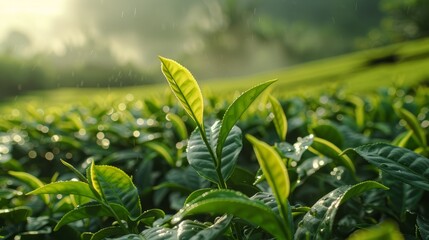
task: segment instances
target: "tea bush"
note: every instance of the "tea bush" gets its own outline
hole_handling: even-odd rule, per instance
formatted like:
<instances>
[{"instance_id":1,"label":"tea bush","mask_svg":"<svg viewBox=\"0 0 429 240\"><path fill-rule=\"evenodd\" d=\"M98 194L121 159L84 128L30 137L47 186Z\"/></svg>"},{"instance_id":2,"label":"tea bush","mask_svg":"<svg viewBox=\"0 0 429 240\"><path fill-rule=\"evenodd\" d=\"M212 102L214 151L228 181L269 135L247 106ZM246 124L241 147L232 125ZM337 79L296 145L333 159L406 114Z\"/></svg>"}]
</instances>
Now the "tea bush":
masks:
<instances>
[{"instance_id":1,"label":"tea bush","mask_svg":"<svg viewBox=\"0 0 429 240\"><path fill-rule=\"evenodd\" d=\"M2 117L0 124L1 191L0 196L0 234L5 239L58 239L61 235L71 239L369 239L429 239L429 214L427 206L429 186L428 107L429 95L426 87L386 88L365 96L347 95L340 90L309 97L277 98L270 94L270 87L276 84L274 80L264 82L244 92L231 103L219 96L203 96L197 82L190 71L173 60L160 57L162 69L173 94L161 99L135 99L133 95L107 103L98 102L70 106L66 109L40 109L30 106L26 109L16 109Z\"/></svg>"}]
</instances>

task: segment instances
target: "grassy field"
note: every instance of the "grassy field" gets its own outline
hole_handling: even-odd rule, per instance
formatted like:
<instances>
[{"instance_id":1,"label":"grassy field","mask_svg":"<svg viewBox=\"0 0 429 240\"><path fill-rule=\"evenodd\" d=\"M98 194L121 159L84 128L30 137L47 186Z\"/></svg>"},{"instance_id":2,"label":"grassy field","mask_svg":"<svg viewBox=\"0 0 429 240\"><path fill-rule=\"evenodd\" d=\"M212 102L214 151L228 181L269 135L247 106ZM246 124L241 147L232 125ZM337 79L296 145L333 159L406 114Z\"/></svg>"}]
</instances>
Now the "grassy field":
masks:
<instances>
[{"instance_id":1,"label":"grassy field","mask_svg":"<svg viewBox=\"0 0 429 240\"><path fill-rule=\"evenodd\" d=\"M341 88L347 92L354 93L370 91L382 86L413 85L429 80L429 38L367 51L362 51L322 60L250 76L226 79L215 79L203 81L197 78L205 94L222 94L245 90L254 85L272 79L279 79L272 91L277 95L286 97L296 95L308 95L327 90ZM21 95L0 104L0 108L17 107L30 103L40 106L55 106L70 103L119 98L131 94L134 98L161 97L168 91L167 83L156 85L110 89L83 89L79 88L69 89L57 89L49 91L34 92L26 95ZM186 67L192 71L192 66L184 66ZM160 70L160 79L163 77Z\"/></svg>"}]
</instances>

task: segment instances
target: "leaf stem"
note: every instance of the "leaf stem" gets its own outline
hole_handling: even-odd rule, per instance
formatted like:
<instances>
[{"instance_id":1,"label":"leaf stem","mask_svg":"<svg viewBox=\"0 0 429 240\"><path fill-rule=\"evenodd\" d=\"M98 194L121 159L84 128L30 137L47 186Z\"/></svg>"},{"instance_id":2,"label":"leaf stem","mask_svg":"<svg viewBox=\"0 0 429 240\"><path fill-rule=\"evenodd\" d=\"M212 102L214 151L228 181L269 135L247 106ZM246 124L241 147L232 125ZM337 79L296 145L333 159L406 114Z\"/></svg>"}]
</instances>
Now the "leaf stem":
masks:
<instances>
[{"instance_id":1,"label":"leaf stem","mask_svg":"<svg viewBox=\"0 0 429 240\"><path fill-rule=\"evenodd\" d=\"M131 233L128 228L127 228L119 217L110 205L111 204L106 203L105 201L101 201L102 205L103 205L112 213L114 217L117 221L119 225L124 231L125 233L129 234Z\"/></svg>"}]
</instances>

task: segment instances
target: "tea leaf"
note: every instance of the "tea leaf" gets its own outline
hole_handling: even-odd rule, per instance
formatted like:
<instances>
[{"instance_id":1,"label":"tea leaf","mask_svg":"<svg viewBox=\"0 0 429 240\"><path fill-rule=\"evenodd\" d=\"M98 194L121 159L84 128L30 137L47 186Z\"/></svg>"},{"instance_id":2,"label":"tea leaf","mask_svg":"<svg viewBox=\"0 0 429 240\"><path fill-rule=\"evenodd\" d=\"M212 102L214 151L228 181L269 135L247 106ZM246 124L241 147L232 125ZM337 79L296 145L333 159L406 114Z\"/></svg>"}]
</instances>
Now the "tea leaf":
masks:
<instances>
[{"instance_id":1,"label":"tea leaf","mask_svg":"<svg viewBox=\"0 0 429 240\"><path fill-rule=\"evenodd\" d=\"M284 142L286 138L287 130L287 119L282 107L280 103L277 99L270 95L269 98L270 104L271 102L272 111L274 115L274 119L273 120L276 131L279 137L280 141Z\"/></svg>"},{"instance_id":2,"label":"tea leaf","mask_svg":"<svg viewBox=\"0 0 429 240\"><path fill-rule=\"evenodd\" d=\"M8 170L8 174L12 176L26 184L32 189L36 189L44 186L44 183L36 177L30 174L25 172L9 171ZM49 196L45 195L41 196L41 197L44 203L47 204L50 202Z\"/></svg>"},{"instance_id":3,"label":"tea leaf","mask_svg":"<svg viewBox=\"0 0 429 240\"><path fill-rule=\"evenodd\" d=\"M124 172L118 168L111 166L102 165L98 166L92 163L90 169L91 175L91 181L92 186L99 195L109 204L116 203L121 205L125 207L129 212L132 217L138 217L141 213L141 208L139 196L137 189L133 183L130 177Z\"/></svg>"},{"instance_id":4,"label":"tea leaf","mask_svg":"<svg viewBox=\"0 0 429 240\"><path fill-rule=\"evenodd\" d=\"M288 173L285 165L278 154L274 149L274 148L250 135L246 135L246 138L250 141L253 146L254 151L257 159L264 175L270 187L273 192L280 210L280 215L288 226L291 220L287 217L289 216L288 204L287 200L289 195L290 189L290 183ZM290 238L289 234L292 233L288 232L288 237ZM287 231L291 229L286 228Z\"/></svg>"},{"instance_id":5,"label":"tea leaf","mask_svg":"<svg viewBox=\"0 0 429 240\"><path fill-rule=\"evenodd\" d=\"M32 210L30 207L24 206L20 206L18 207L6 209L0 209L0 219L5 219L17 224L18 223L27 221L27 217L31 216Z\"/></svg>"},{"instance_id":6,"label":"tea leaf","mask_svg":"<svg viewBox=\"0 0 429 240\"><path fill-rule=\"evenodd\" d=\"M121 236L125 234L125 231L121 228L117 226L109 226L111 227L106 227L101 229L93 234L90 240L96 240L113 239L108 237L116 236ZM118 238L113 238L116 239ZM128 239L130 238L125 238Z\"/></svg>"},{"instance_id":7,"label":"tea leaf","mask_svg":"<svg viewBox=\"0 0 429 240\"><path fill-rule=\"evenodd\" d=\"M214 240L219 239L229 226L232 219L232 216L225 215L220 218L212 225L203 230L200 231L195 235L190 238L190 240L197 240L201 239L208 240Z\"/></svg>"},{"instance_id":8,"label":"tea leaf","mask_svg":"<svg viewBox=\"0 0 429 240\"><path fill-rule=\"evenodd\" d=\"M59 181L61 182L56 182L47 184L43 186L28 193L26 194L32 194L36 195L41 194L60 194L65 195L72 194L82 196L84 196L95 200L99 200L98 199L91 190L88 184L83 182L75 181Z\"/></svg>"},{"instance_id":9,"label":"tea leaf","mask_svg":"<svg viewBox=\"0 0 429 240\"><path fill-rule=\"evenodd\" d=\"M344 141L344 139L338 128L334 126L331 124L323 123L325 124L316 124L318 125L312 127L311 130L315 136L326 140L339 147L340 149L343 145Z\"/></svg>"},{"instance_id":10,"label":"tea leaf","mask_svg":"<svg viewBox=\"0 0 429 240\"><path fill-rule=\"evenodd\" d=\"M426 148L427 148L427 144L425 130L421 128L416 117L410 112L403 108L401 108L397 110L398 115L407 122L407 124L408 128L412 130L417 140L421 147Z\"/></svg>"},{"instance_id":11,"label":"tea leaf","mask_svg":"<svg viewBox=\"0 0 429 240\"><path fill-rule=\"evenodd\" d=\"M320 154L333 159L333 160L341 163L354 174L356 170L354 165L352 161L347 155L343 154L341 150L336 146L327 140L316 137L314 137L313 142L310 148L312 150Z\"/></svg>"},{"instance_id":12,"label":"tea leaf","mask_svg":"<svg viewBox=\"0 0 429 240\"><path fill-rule=\"evenodd\" d=\"M401 220L405 221L405 216L407 212L413 212L416 208L422 197L424 192L422 189L415 187L403 182L397 180L388 174L384 173L382 175L382 183L391 189L388 191L386 193L391 203L390 206L398 215Z\"/></svg>"},{"instance_id":13,"label":"tea leaf","mask_svg":"<svg viewBox=\"0 0 429 240\"><path fill-rule=\"evenodd\" d=\"M429 240L429 223L428 219L424 218L424 217L419 215L417 218L417 224L420 234L424 240Z\"/></svg>"},{"instance_id":14,"label":"tea leaf","mask_svg":"<svg viewBox=\"0 0 429 240\"><path fill-rule=\"evenodd\" d=\"M69 163L61 159L61 163L64 165L76 174L76 175L79 179L81 181L86 183L88 182L85 176L81 173L73 166Z\"/></svg>"},{"instance_id":15,"label":"tea leaf","mask_svg":"<svg viewBox=\"0 0 429 240\"><path fill-rule=\"evenodd\" d=\"M271 80L264 83L258 85L248 90L243 93L229 106L224 115L222 120L221 127L219 132L219 136L216 148L216 153L218 158L221 158L222 150L224 146L224 143L228 136L230 131L242 115L255 100L266 88L277 80Z\"/></svg>"},{"instance_id":16,"label":"tea leaf","mask_svg":"<svg viewBox=\"0 0 429 240\"><path fill-rule=\"evenodd\" d=\"M61 227L69 223L84 219L98 217L112 217L115 215L107 208L99 203L92 202L78 207L66 213L59 221L55 227L53 231L58 231ZM128 211L122 206L118 204L110 204L111 208L113 209L120 219L128 219Z\"/></svg>"},{"instance_id":17,"label":"tea leaf","mask_svg":"<svg viewBox=\"0 0 429 240\"><path fill-rule=\"evenodd\" d=\"M146 147L156 152L164 158L169 165L173 167L175 166L175 162L173 158L170 154L168 150L168 148L165 144L158 142L150 141L152 142L147 142L143 144Z\"/></svg>"},{"instance_id":18,"label":"tea leaf","mask_svg":"<svg viewBox=\"0 0 429 240\"><path fill-rule=\"evenodd\" d=\"M191 117L195 121L199 128L204 128L203 119L203 111L204 107L202 94L197 82L189 70L173 60L162 57L159 58L162 64L161 69L169 84L171 89L185 110Z\"/></svg>"},{"instance_id":19,"label":"tea leaf","mask_svg":"<svg viewBox=\"0 0 429 240\"><path fill-rule=\"evenodd\" d=\"M174 128L177 132L182 140L184 140L188 138L188 134L186 126L182 119L177 115L172 113L168 113L166 116L166 118L169 122L170 120L174 126Z\"/></svg>"},{"instance_id":20,"label":"tea leaf","mask_svg":"<svg viewBox=\"0 0 429 240\"><path fill-rule=\"evenodd\" d=\"M213 182L218 184L221 176L226 181L232 174L242 147L242 138L241 131L238 127L234 126L226 139L225 146L222 152L222 157L220 162L217 161L220 159L213 159L209 151L197 129L191 134L188 144L187 151L187 155L189 163L201 176ZM220 127L220 121L216 121L212 127L206 127L206 135L213 150L218 142L218 135Z\"/></svg>"},{"instance_id":21,"label":"tea leaf","mask_svg":"<svg viewBox=\"0 0 429 240\"><path fill-rule=\"evenodd\" d=\"M368 190L376 188L387 189L384 185L374 181L366 181L352 186L346 185L340 187L327 194L319 200L313 205L308 213L306 213L304 217L298 225L298 228L295 234L295 239L330 239L330 237L335 216L338 209L339 205L351 198L356 196Z\"/></svg>"},{"instance_id":22,"label":"tea leaf","mask_svg":"<svg viewBox=\"0 0 429 240\"><path fill-rule=\"evenodd\" d=\"M361 146L353 150L370 163L376 166L394 178L401 181L424 190L429 191L429 159L412 151L411 150L383 143L378 143L374 144L370 144Z\"/></svg>"},{"instance_id":23,"label":"tea leaf","mask_svg":"<svg viewBox=\"0 0 429 240\"><path fill-rule=\"evenodd\" d=\"M173 216L172 222L173 224L178 222L186 216L196 214L206 213L207 214L230 214L256 225L259 226L278 239L290 239L282 222L278 216L270 208L259 201L249 199L248 197L238 192L227 190L213 190L200 196L180 210L177 214Z\"/></svg>"},{"instance_id":24,"label":"tea leaf","mask_svg":"<svg viewBox=\"0 0 429 240\"><path fill-rule=\"evenodd\" d=\"M148 218L152 218L152 217L156 219L164 217L165 215L164 211L163 211L159 209L151 209L143 212L138 218L134 219L131 220L135 221L139 221Z\"/></svg>"}]
</instances>

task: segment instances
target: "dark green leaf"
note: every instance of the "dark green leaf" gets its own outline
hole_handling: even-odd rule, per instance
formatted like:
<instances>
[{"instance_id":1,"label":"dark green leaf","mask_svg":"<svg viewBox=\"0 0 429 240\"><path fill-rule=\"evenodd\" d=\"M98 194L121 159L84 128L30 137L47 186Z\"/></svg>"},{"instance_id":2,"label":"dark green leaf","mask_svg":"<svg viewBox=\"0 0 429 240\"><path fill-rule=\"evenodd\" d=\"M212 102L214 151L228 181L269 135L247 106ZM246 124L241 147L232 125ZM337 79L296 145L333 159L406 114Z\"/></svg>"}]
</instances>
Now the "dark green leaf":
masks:
<instances>
[{"instance_id":1,"label":"dark green leaf","mask_svg":"<svg viewBox=\"0 0 429 240\"><path fill-rule=\"evenodd\" d=\"M382 143L375 144L371 144L358 147L354 149L355 152L372 164L376 166L396 179L427 191L429 191L429 159L417 154L410 150Z\"/></svg>"},{"instance_id":2,"label":"dark green leaf","mask_svg":"<svg viewBox=\"0 0 429 240\"><path fill-rule=\"evenodd\" d=\"M226 181L231 175L235 166L242 147L242 138L241 131L238 127L234 126L231 131L226 140L224 149L223 149L221 162L219 163L214 160L197 129L191 134L188 144L187 151L187 155L189 163L200 175L213 182L218 184L220 180L218 175L219 171L222 175L221 177ZM216 121L212 127L206 127L206 136L213 150L216 148L220 126L220 121Z\"/></svg>"},{"instance_id":3,"label":"dark green leaf","mask_svg":"<svg viewBox=\"0 0 429 240\"><path fill-rule=\"evenodd\" d=\"M421 216L418 216L417 219L417 224L421 237L422 235L423 240L429 240L429 223L428 219L425 218Z\"/></svg>"},{"instance_id":4,"label":"dark green leaf","mask_svg":"<svg viewBox=\"0 0 429 240\"><path fill-rule=\"evenodd\" d=\"M232 216L225 215L216 220L214 224L200 231L196 234L189 239L191 240L214 240L219 239L229 226L232 219Z\"/></svg>"},{"instance_id":5,"label":"dark green leaf","mask_svg":"<svg viewBox=\"0 0 429 240\"><path fill-rule=\"evenodd\" d=\"M163 211L160 209L151 209L143 212L138 218L134 219L131 220L135 221L139 221L148 218L153 218L157 219L159 218L163 218L165 215L164 211Z\"/></svg>"},{"instance_id":6,"label":"dark green leaf","mask_svg":"<svg viewBox=\"0 0 429 240\"><path fill-rule=\"evenodd\" d=\"M382 182L385 186L389 187L390 191L385 192L389 198L391 203L391 208L399 215L400 219L405 220L405 216L406 212L414 212L417 206L423 195L423 190L419 188L414 187L406 183L397 180L393 177L387 174L382 174Z\"/></svg>"},{"instance_id":7,"label":"dark green leaf","mask_svg":"<svg viewBox=\"0 0 429 240\"><path fill-rule=\"evenodd\" d=\"M185 202L185 204L187 204L193 201L197 198L204 194L205 193L210 191L214 189L208 188L202 188L204 189L199 189L195 191L190 194L189 195L186 199Z\"/></svg>"},{"instance_id":8,"label":"dark green leaf","mask_svg":"<svg viewBox=\"0 0 429 240\"><path fill-rule=\"evenodd\" d=\"M124 230L121 228L117 226L113 226L109 227L103 228L93 234L90 240L101 240L105 239L109 237L116 236L120 236L125 234ZM110 237L109 239L111 239Z\"/></svg>"},{"instance_id":9,"label":"dark green leaf","mask_svg":"<svg viewBox=\"0 0 429 240\"><path fill-rule=\"evenodd\" d=\"M16 224L21 222L25 222L30 215L31 215L32 211L30 207L23 206L19 206L21 207L17 207L8 209L0 209L0 219L4 219L12 222Z\"/></svg>"},{"instance_id":10,"label":"dark green leaf","mask_svg":"<svg viewBox=\"0 0 429 240\"><path fill-rule=\"evenodd\" d=\"M149 240L177 240L177 229L172 229L160 226L156 227L153 227L145 230L141 233L142 237L143 238L131 238L131 240L138 240L142 239ZM128 238L122 238L124 239L120 239L120 240L124 240Z\"/></svg>"},{"instance_id":11,"label":"dark green leaf","mask_svg":"<svg viewBox=\"0 0 429 240\"><path fill-rule=\"evenodd\" d=\"M109 238L109 240L149 240L147 239L154 240L166 240L171 238L163 238L166 236L161 233L162 232L157 232L161 235L158 236L154 235L153 238L146 238L142 235L134 234L130 234L115 238ZM151 229L153 229L152 227ZM171 240L173 240L172 238ZM156 235L156 232L155 233Z\"/></svg>"},{"instance_id":12,"label":"dark green leaf","mask_svg":"<svg viewBox=\"0 0 429 240\"><path fill-rule=\"evenodd\" d=\"M60 220L55 227L53 231L56 231L66 224L80 220L88 218L99 217L103 217L107 216L112 217L115 215L107 208L99 203L87 203L89 204L82 205L66 213ZM118 204L110 204L111 208L115 211L116 215L121 219L128 219L128 211L122 206Z\"/></svg>"},{"instance_id":13,"label":"dark green leaf","mask_svg":"<svg viewBox=\"0 0 429 240\"><path fill-rule=\"evenodd\" d=\"M368 190L376 188L387 189L384 185L374 181L367 181L352 186L346 185L340 187L327 194L314 204L298 225L298 228L295 234L295 239L330 239L330 237L335 216L338 209L339 205L351 198L360 194Z\"/></svg>"},{"instance_id":14,"label":"dark green leaf","mask_svg":"<svg viewBox=\"0 0 429 240\"><path fill-rule=\"evenodd\" d=\"M319 124L315 126L311 129L314 135L317 137L324 139L341 148L343 146L344 140L343 136L337 128L331 124L325 123L323 124Z\"/></svg>"},{"instance_id":15,"label":"dark green leaf","mask_svg":"<svg viewBox=\"0 0 429 240\"><path fill-rule=\"evenodd\" d=\"M176 223L182 220L185 216L189 215L205 213L208 214L230 214L240 218L258 226L259 226L271 234L279 239L289 239L285 228L279 217L267 206L261 202L249 199L248 197L238 192L227 190L212 190L212 191L204 194L190 202L175 215L173 216L172 223Z\"/></svg>"}]
</instances>

